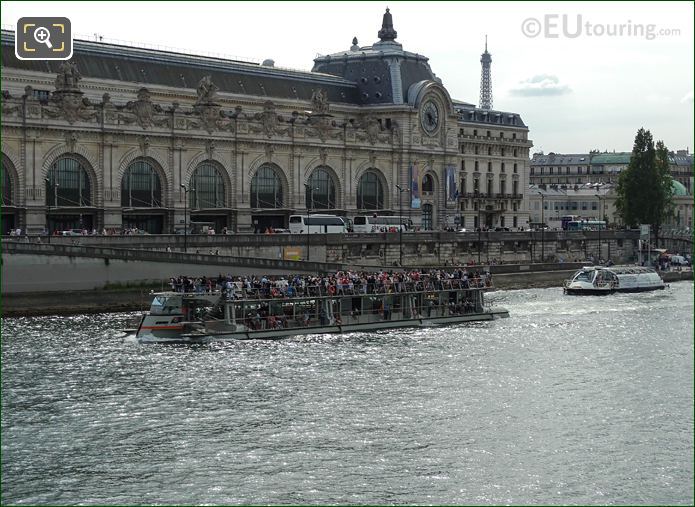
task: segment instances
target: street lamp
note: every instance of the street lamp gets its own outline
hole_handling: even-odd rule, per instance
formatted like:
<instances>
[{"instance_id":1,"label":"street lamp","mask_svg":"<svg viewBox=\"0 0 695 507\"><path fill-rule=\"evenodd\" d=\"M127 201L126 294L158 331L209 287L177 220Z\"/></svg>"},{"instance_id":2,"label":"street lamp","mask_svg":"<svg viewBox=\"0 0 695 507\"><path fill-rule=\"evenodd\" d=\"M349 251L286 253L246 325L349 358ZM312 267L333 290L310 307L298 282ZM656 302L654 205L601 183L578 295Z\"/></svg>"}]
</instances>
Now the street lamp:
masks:
<instances>
[{"instance_id":1,"label":"street lamp","mask_svg":"<svg viewBox=\"0 0 695 507\"><path fill-rule=\"evenodd\" d=\"M180 186L184 192L184 252L187 253L187 204L188 194L191 189L187 188L186 184L181 183Z\"/></svg>"},{"instance_id":2,"label":"street lamp","mask_svg":"<svg viewBox=\"0 0 695 507\"><path fill-rule=\"evenodd\" d=\"M399 192L399 266L402 267L403 265L403 252L402 243L403 221L403 207L402 196L403 192L408 192L411 190L408 188L403 188L397 184L396 187Z\"/></svg>"},{"instance_id":3,"label":"street lamp","mask_svg":"<svg viewBox=\"0 0 695 507\"><path fill-rule=\"evenodd\" d=\"M545 229L544 212L544 196L540 191L541 201L541 255L541 262L543 263L545 262L544 253L544 233Z\"/></svg>"},{"instance_id":4,"label":"street lamp","mask_svg":"<svg viewBox=\"0 0 695 507\"><path fill-rule=\"evenodd\" d=\"M479 197L477 202L478 204L478 225L478 265L482 264L481 263L481 233L482 229L481 218L481 200Z\"/></svg>"},{"instance_id":5,"label":"street lamp","mask_svg":"<svg viewBox=\"0 0 695 507\"><path fill-rule=\"evenodd\" d=\"M313 199L313 194L314 188L309 183L304 183L304 187L309 194L309 201L307 204L307 216L306 229L307 227L306 236L306 260L309 261L310 259L310 228L309 223L310 213L310 209L313 209L314 204Z\"/></svg>"},{"instance_id":6,"label":"street lamp","mask_svg":"<svg viewBox=\"0 0 695 507\"><path fill-rule=\"evenodd\" d=\"M48 237L48 243L50 244L51 237L50 224L50 211L51 207L49 198L47 198L47 209L46 226ZM60 185L56 182L53 186L54 194L54 204L57 208L57 189ZM47 178L45 178L45 182L50 186L50 180Z\"/></svg>"},{"instance_id":7,"label":"street lamp","mask_svg":"<svg viewBox=\"0 0 695 507\"><path fill-rule=\"evenodd\" d=\"M597 257L600 264L601 256L602 258L601 251L601 236L602 204L601 197L599 194L595 194L599 201L599 216L597 221L598 233L598 255Z\"/></svg>"}]
</instances>

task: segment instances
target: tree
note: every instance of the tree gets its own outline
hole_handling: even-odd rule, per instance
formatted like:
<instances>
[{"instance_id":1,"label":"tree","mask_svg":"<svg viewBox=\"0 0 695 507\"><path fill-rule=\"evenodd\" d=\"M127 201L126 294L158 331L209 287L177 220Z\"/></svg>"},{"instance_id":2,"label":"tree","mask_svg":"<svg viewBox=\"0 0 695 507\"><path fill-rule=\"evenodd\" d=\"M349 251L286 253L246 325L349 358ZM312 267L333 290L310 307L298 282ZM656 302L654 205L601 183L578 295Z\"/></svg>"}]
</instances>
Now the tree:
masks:
<instances>
[{"instance_id":1,"label":"tree","mask_svg":"<svg viewBox=\"0 0 695 507\"><path fill-rule=\"evenodd\" d=\"M672 210L672 180L669 170L668 150L662 141L657 142L656 149L650 131L640 128L636 135L631 158L627 169L620 174L616 191L617 195L616 207L626 225L635 226L641 223L651 224L654 238L657 246L660 226Z\"/></svg>"}]
</instances>

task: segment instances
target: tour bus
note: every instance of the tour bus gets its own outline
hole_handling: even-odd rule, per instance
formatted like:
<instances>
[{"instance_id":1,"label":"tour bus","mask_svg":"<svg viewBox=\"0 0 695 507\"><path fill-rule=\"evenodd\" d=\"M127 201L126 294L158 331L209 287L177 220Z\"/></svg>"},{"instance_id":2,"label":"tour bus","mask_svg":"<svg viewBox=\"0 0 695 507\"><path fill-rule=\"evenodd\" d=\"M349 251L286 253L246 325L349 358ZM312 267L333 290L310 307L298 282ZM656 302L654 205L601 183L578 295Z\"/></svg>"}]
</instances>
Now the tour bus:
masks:
<instances>
[{"instance_id":1,"label":"tour bus","mask_svg":"<svg viewBox=\"0 0 695 507\"><path fill-rule=\"evenodd\" d=\"M567 231L592 230L606 230L606 222L597 220L581 220L579 221L572 221L568 222L567 227Z\"/></svg>"},{"instance_id":2,"label":"tour bus","mask_svg":"<svg viewBox=\"0 0 695 507\"><path fill-rule=\"evenodd\" d=\"M322 233L343 233L347 232L347 225L344 218L334 215L327 215L315 214L313 215L291 215L289 219L289 229L291 234L304 234L311 233L315 234Z\"/></svg>"},{"instance_id":3,"label":"tour bus","mask_svg":"<svg viewBox=\"0 0 695 507\"><path fill-rule=\"evenodd\" d=\"M412 223L409 218L402 216L356 216L353 221L353 231L357 233L395 232L408 230L412 227Z\"/></svg>"},{"instance_id":4,"label":"tour bus","mask_svg":"<svg viewBox=\"0 0 695 507\"><path fill-rule=\"evenodd\" d=\"M582 217L575 215L569 215L565 216L561 216L561 227L563 230L567 230L568 226L567 224L570 222L580 221Z\"/></svg>"}]
</instances>

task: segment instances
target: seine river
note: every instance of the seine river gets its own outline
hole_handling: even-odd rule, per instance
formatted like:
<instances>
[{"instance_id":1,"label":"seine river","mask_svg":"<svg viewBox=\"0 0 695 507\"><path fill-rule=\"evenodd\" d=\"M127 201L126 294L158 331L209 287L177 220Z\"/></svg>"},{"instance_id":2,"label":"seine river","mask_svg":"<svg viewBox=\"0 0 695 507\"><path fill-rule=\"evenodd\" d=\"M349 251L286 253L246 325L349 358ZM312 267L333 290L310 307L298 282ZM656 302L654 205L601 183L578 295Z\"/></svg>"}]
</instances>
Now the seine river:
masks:
<instances>
[{"instance_id":1,"label":"seine river","mask_svg":"<svg viewBox=\"0 0 695 507\"><path fill-rule=\"evenodd\" d=\"M206 346L142 346L118 333L136 314L6 319L2 322L2 503L53 504L240 504L693 504L693 282L679 282L664 292L601 297L564 297L558 288L497 292L489 296L510 310L511 319L444 328L330 336L318 335L275 341L217 343Z\"/></svg>"}]
</instances>

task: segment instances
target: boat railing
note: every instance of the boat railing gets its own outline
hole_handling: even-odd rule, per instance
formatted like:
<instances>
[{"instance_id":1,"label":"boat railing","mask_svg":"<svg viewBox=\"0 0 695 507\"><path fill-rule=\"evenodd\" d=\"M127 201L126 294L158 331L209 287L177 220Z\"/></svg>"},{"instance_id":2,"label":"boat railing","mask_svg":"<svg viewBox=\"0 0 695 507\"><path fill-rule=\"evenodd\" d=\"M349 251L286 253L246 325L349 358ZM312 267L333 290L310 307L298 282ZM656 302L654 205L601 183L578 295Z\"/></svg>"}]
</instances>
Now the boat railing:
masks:
<instances>
[{"instance_id":1,"label":"boat railing","mask_svg":"<svg viewBox=\"0 0 695 507\"><path fill-rule=\"evenodd\" d=\"M391 282L363 283L340 283L325 285L309 285L301 287L284 287L270 286L236 289L226 295L230 297L245 299L267 299L301 297L319 297L379 294L387 294L413 292L422 292L446 290L460 290L489 289L493 288L492 281L488 278L467 280L456 279L440 280L426 280L410 282L401 282L397 281Z\"/></svg>"},{"instance_id":2,"label":"boat railing","mask_svg":"<svg viewBox=\"0 0 695 507\"><path fill-rule=\"evenodd\" d=\"M251 331L258 331L326 326L336 326L354 324L364 320L368 322L385 321L402 318L411 319L436 318L474 314L480 311L490 311L492 307L492 302L485 302L482 309L477 307L473 301L466 301L455 305L451 303L432 304L428 302L408 308L390 308L383 305L373 308L353 311L342 314L336 311L332 317L326 312L317 312L316 308L312 308L307 312L288 314L284 313L271 315L268 308L254 310L244 315L236 317L236 323L241 324Z\"/></svg>"}]
</instances>

